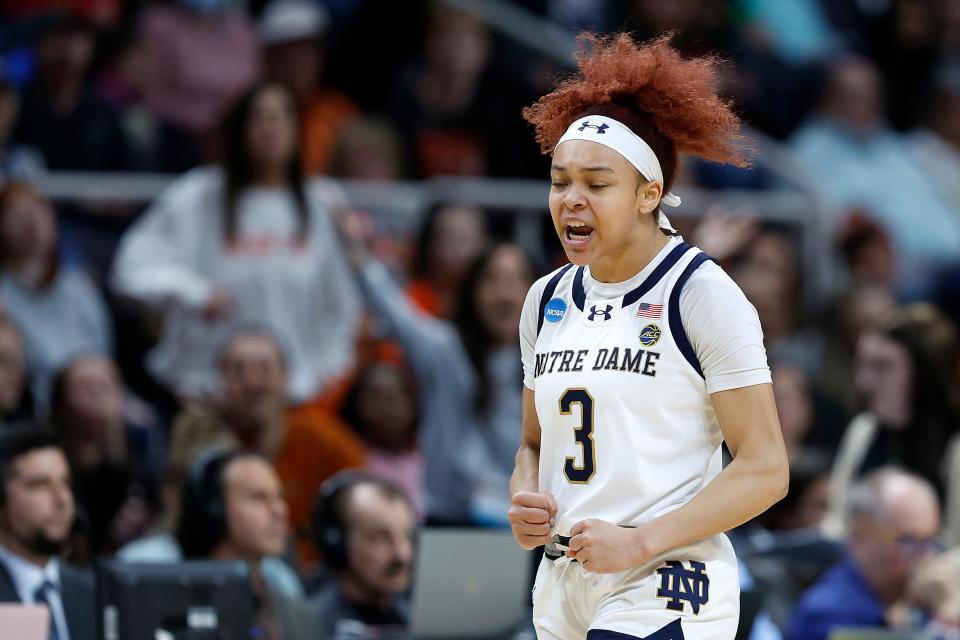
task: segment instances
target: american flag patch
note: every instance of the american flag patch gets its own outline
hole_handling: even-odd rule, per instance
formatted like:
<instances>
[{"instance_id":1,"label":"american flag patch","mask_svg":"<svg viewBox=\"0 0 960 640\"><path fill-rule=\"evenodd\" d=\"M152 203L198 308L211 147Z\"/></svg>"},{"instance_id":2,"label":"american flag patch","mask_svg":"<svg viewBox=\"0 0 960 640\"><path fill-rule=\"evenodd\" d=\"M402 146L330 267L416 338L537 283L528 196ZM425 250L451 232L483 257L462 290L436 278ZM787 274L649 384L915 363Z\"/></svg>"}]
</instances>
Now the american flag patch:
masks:
<instances>
[{"instance_id":1,"label":"american flag patch","mask_svg":"<svg viewBox=\"0 0 960 640\"><path fill-rule=\"evenodd\" d=\"M660 318L662 313L663 305L646 303L640 303L637 308L636 317Z\"/></svg>"}]
</instances>

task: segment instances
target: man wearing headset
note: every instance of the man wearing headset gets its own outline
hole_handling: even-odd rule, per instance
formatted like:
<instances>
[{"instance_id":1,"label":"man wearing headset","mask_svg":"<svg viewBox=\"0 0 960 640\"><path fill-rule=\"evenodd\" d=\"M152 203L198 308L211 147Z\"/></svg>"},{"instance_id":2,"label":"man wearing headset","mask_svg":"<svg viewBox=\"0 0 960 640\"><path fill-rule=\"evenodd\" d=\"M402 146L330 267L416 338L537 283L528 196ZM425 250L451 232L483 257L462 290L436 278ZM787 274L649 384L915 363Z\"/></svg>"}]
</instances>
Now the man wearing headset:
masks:
<instances>
[{"instance_id":1,"label":"man wearing headset","mask_svg":"<svg viewBox=\"0 0 960 640\"><path fill-rule=\"evenodd\" d=\"M409 612L406 594L410 586L414 552L415 516L408 497L399 486L371 475L355 471L343 471L330 478L321 488L313 515L314 540L330 576L309 599L323 622L321 637L337 639L375 634L380 636L402 630L408 622Z\"/></svg>"},{"instance_id":2,"label":"man wearing headset","mask_svg":"<svg viewBox=\"0 0 960 640\"><path fill-rule=\"evenodd\" d=\"M287 509L280 480L270 463L259 454L233 451L207 450L195 461L183 493L182 510L177 529L177 536L185 557L221 560L241 560L249 563L256 606L254 613L255 625L250 637L266 640L310 640L320 637L316 633L319 623L315 612L304 602L281 592L264 579L260 569L264 557L283 555L288 541Z\"/></svg>"}]
</instances>

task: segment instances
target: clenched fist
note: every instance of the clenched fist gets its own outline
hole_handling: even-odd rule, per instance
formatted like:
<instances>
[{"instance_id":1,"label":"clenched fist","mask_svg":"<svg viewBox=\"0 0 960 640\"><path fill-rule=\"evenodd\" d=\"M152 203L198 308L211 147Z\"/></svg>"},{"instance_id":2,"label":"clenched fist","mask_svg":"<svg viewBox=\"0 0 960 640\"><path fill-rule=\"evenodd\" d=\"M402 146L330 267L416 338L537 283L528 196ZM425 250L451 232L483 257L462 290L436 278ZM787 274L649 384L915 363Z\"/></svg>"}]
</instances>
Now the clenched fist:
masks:
<instances>
[{"instance_id":1,"label":"clenched fist","mask_svg":"<svg viewBox=\"0 0 960 640\"><path fill-rule=\"evenodd\" d=\"M514 537L523 549L530 550L549 542L550 530L554 523L557 512L557 502L551 494L543 492L518 492L513 495L508 515Z\"/></svg>"}]
</instances>

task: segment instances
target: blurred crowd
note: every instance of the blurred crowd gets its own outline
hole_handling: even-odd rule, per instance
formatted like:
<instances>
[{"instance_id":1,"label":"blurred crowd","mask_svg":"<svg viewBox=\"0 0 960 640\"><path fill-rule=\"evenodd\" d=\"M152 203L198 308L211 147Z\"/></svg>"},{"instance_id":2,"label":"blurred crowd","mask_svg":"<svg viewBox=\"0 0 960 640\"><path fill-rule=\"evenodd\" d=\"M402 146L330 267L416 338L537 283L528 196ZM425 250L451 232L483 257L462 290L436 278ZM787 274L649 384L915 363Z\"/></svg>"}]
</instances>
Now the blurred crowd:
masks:
<instances>
[{"instance_id":1,"label":"blurred crowd","mask_svg":"<svg viewBox=\"0 0 960 640\"><path fill-rule=\"evenodd\" d=\"M516 243L516 212L437 201L409 228L390 224L390 211L355 212L337 179L386 184L450 175L544 179L548 165L518 113L570 68L498 33L472 13L427 0L0 0L0 600L50 602L60 638L93 638L93 592L87 568L99 556L169 564L184 558L242 559L251 565L259 636L276 640L361 635L407 623L415 531L422 526L503 527L508 506L507 485L519 439L522 379L518 339L519 314L529 285L564 260L548 223L537 246ZM687 162L677 187L765 192L800 185L809 192L836 275L825 295L811 296L813 266L803 248L803 225L769 221L763 211L707 209L677 221L681 232L724 265L760 312L791 469L791 492L776 508L730 533L742 562L745 630L755 639L821 640L841 627L905 628L960 639L960 176L960 3L956 0L513 0L520 8L569 30L629 30L641 39L675 30L674 44L686 54L716 53L727 59L721 86L751 128L776 142L790 161L786 174L757 153L751 171ZM49 171L160 172L179 176L146 207L46 198L38 185Z\"/></svg>"}]
</instances>

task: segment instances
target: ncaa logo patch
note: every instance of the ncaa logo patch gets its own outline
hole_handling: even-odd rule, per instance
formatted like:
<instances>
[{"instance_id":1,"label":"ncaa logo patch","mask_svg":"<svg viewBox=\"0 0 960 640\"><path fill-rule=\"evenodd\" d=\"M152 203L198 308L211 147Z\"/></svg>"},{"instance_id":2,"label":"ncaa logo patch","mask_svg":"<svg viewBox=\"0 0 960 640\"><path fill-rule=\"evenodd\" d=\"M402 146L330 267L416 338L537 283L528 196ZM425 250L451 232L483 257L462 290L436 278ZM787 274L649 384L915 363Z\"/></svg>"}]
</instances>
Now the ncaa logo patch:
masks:
<instances>
[{"instance_id":1,"label":"ncaa logo patch","mask_svg":"<svg viewBox=\"0 0 960 640\"><path fill-rule=\"evenodd\" d=\"M567 309L567 304L560 298L552 298L547 304L544 310L544 317L546 321L553 323L559 322L564 316Z\"/></svg>"},{"instance_id":2,"label":"ncaa logo patch","mask_svg":"<svg viewBox=\"0 0 960 640\"><path fill-rule=\"evenodd\" d=\"M639 334L639 342L646 347L651 347L656 345L661 336L661 329L655 324L648 324L642 328Z\"/></svg>"}]
</instances>

